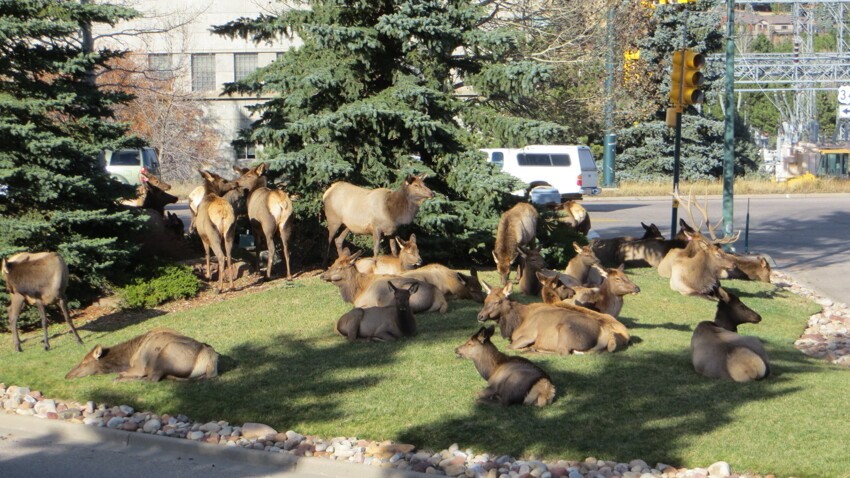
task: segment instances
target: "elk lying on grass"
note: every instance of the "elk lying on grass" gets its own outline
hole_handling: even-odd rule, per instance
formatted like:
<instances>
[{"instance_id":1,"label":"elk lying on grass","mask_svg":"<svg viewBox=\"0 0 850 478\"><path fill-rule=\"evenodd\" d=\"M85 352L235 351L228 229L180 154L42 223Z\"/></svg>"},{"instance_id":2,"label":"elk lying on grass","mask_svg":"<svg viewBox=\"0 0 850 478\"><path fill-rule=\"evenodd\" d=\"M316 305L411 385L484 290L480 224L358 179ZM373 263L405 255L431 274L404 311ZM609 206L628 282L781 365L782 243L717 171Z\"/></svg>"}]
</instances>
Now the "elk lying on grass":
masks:
<instances>
[{"instance_id":1,"label":"elk lying on grass","mask_svg":"<svg viewBox=\"0 0 850 478\"><path fill-rule=\"evenodd\" d=\"M66 374L65 379L79 378L95 374L118 373L117 381L146 379L153 382L168 378L183 380L197 380L217 377L218 353L211 347L168 328L158 328L111 347L97 346L87 353L79 364Z\"/></svg>"},{"instance_id":2,"label":"elk lying on grass","mask_svg":"<svg viewBox=\"0 0 850 478\"><path fill-rule=\"evenodd\" d=\"M529 350L562 354L598 352L607 350L612 352L618 349L622 341L612 326L619 323L612 317L580 307L563 304L556 306L538 303L525 305L510 299L512 282L501 288L492 289L485 283L485 289L489 293L478 316L479 323L491 320L498 322L502 336L512 341L509 348L516 350Z\"/></svg>"},{"instance_id":3,"label":"elk lying on grass","mask_svg":"<svg viewBox=\"0 0 850 478\"><path fill-rule=\"evenodd\" d=\"M624 271L624 266L621 264L619 268L599 269L603 279L601 283L598 287L598 298L592 302L585 302L577 304L587 307L591 305L593 309L616 318L618 318L623 306L623 297L628 294L636 294L640 292L640 288L628 278Z\"/></svg>"},{"instance_id":4,"label":"elk lying on grass","mask_svg":"<svg viewBox=\"0 0 850 478\"><path fill-rule=\"evenodd\" d=\"M417 332L416 321L410 306L410 297L417 292L420 284L414 283L407 288L397 287L391 282L386 283L394 295L394 305L378 307L355 308L343 315L338 321L335 328L336 332L352 341L358 338L379 341L393 341L405 336L414 336Z\"/></svg>"},{"instance_id":5,"label":"elk lying on grass","mask_svg":"<svg viewBox=\"0 0 850 478\"><path fill-rule=\"evenodd\" d=\"M470 275L460 273L440 264L429 264L422 267L412 270L404 272L402 276L416 279L434 286L442 292L447 299L465 299L483 303L485 295L483 291L475 268L470 269Z\"/></svg>"},{"instance_id":6,"label":"elk lying on grass","mask_svg":"<svg viewBox=\"0 0 850 478\"><path fill-rule=\"evenodd\" d=\"M407 242L399 238L395 238L399 245L398 256L389 256L383 255L375 257L359 259L356 263L356 267L361 273L370 274L385 274L400 275L405 272L415 269L422 261L416 241L415 234L411 234Z\"/></svg>"},{"instance_id":7,"label":"elk lying on grass","mask_svg":"<svg viewBox=\"0 0 850 478\"><path fill-rule=\"evenodd\" d=\"M602 296L598 287L574 286L570 287L563 283L557 275L553 275L549 276L542 273L538 273L538 278L541 284L541 296L543 303L551 305L557 305L563 303L589 308L593 308L587 304L593 304L598 301L601 300Z\"/></svg>"},{"instance_id":8,"label":"elk lying on grass","mask_svg":"<svg viewBox=\"0 0 850 478\"><path fill-rule=\"evenodd\" d=\"M622 262L619 257L618 252L621 246L625 244L640 240L655 239L659 239L663 240L664 238L657 226L653 223L647 225L642 222L640 223L644 230L644 235L640 238L629 236L624 236L605 239L595 239L591 241L590 245L594 253L600 261L600 263L606 267L611 267Z\"/></svg>"},{"instance_id":9,"label":"elk lying on grass","mask_svg":"<svg viewBox=\"0 0 850 478\"><path fill-rule=\"evenodd\" d=\"M438 311L443 314L447 309L447 304L445 296L439 289L432 285L412 278L387 275L361 274L355 267L355 262L362 252L358 252L353 255L345 248L340 257L320 276L324 280L330 282L338 287L345 302L353 303L355 307L365 308L370 307L392 306L394 298L392 291L387 284L391 281L398 287L408 288L414 284L419 284L418 289L412 295L410 299L411 310L416 313Z\"/></svg>"},{"instance_id":10,"label":"elk lying on grass","mask_svg":"<svg viewBox=\"0 0 850 478\"><path fill-rule=\"evenodd\" d=\"M730 270L721 270L720 279L735 279L759 281L763 282L770 283L770 278L771 268L768 262L764 257L756 255L749 256L736 254L729 254L734 262L734 267Z\"/></svg>"},{"instance_id":11,"label":"elk lying on grass","mask_svg":"<svg viewBox=\"0 0 850 478\"><path fill-rule=\"evenodd\" d=\"M700 322L695 329L691 340L692 362L696 372L707 377L729 379L738 382L745 382L761 379L769 375L770 370L768 357L760 340L755 337L740 336L737 332L737 326L744 323L760 323L761 316L741 302L738 297L719 286L714 293L718 301L714 322L706 321Z\"/></svg>"},{"instance_id":12,"label":"elk lying on grass","mask_svg":"<svg viewBox=\"0 0 850 478\"><path fill-rule=\"evenodd\" d=\"M338 255L342 254L343 244L349 232L356 234L371 234L373 238L373 258L379 255L381 237L385 235L394 235L398 227L412 222L423 201L434 197L434 193L424 184L425 174L417 176L409 176L396 191L384 188L366 189L343 181L332 184L323 195L323 204L328 227L328 246L325 259L327 263L331 243L335 240ZM336 237L341 226L343 231ZM395 244L391 242L392 249L395 250Z\"/></svg>"},{"instance_id":13,"label":"elk lying on grass","mask_svg":"<svg viewBox=\"0 0 850 478\"><path fill-rule=\"evenodd\" d=\"M16 254L2 261L2 276L10 296L9 315L9 322L13 340L13 348L18 352L22 351L18 333L17 322L25 302L36 306L41 317L44 336L44 350L50 350L48 337L47 318L44 307L57 301L65 320L79 344L83 343L70 317L65 294L68 283L69 273L67 265L58 253L52 252L25 253Z\"/></svg>"},{"instance_id":14,"label":"elk lying on grass","mask_svg":"<svg viewBox=\"0 0 850 478\"><path fill-rule=\"evenodd\" d=\"M519 203L501 215L497 229L495 246L493 256L503 285L508 283L511 267L519 253L517 248L534 243L539 215L536 209L530 203Z\"/></svg>"},{"instance_id":15,"label":"elk lying on grass","mask_svg":"<svg viewBox=\"0 0 850 478\"><path fill-rule=\"evenodd\" d=\"M601 280L601 278L596 279L592 276L593 266L599 264L599 260L594 253L591 246L580 246L575 242L572 244L576 254L568 263L563 274L558 274L562 282L569 286L578 285L582 285L591 282L595 283ZM548 271L543 271L547 275L553 275Z\"/></svg>"},{"instance_id":16,"label":"elk lying on grass","mask_svg":"<svg viewBox=\"0 0 850 478\"><path fill-rule=\"evenodd\" d=\"M257 270L260 270L259 262L260 246L265 244L267 252L266 278L271 279L275 253L275 236L280 237L283 255L286 265L287 279L291 280L290 256L288 247L292 229L292 223L293 205L289 194L279 189L272 189L267 187L264 175L266 164L262 163L255 167L244 170L236 182L241 189L248 195L247 210L255 242Z\"/></svg>"},{"instance_id":17,"label":"elk lying on grass","mask_svg":"<svg viewBox=\"0 0 850 478\"><path fill-rule=\"evenodd\" d=\"M486 404L497 403L503 406L518 404L541 406L548 405L553 401L556 391L551 379L546 372L526 358L506 355L497 349L490 339L494 332L494 327L482 328L467 341L455 349L457 357L471 359L480 375L487 381L487 387L478 393L477 402Z\"/></svg>"},{"instance_id":18,"label":"elk lying on grass","mask_svg":"<svg viewBox=\"0 0 850 478\"><path fill-rule=\"evenodd\" d=\"M231 250L235 235L235 216L232 205L219 195L237 187L237 183L226 181L205 171L199 171L204 179L205 194L199 205L195 225L205 251L207 280L211 280L210 250L211 248L218 261L219 291L223 290L225 272L229 279L229 287L233 289L233 274L231 268Z\"/></svg>"},{"instance_id":19,"label":"elk lying on grass","mask_svg":"<svg viewBox=\"0 0 850 478\"><path fill-rule=\"evenodd\" d=\"M680 220L680 229L675 237L669 240L662 237L654 237L646 238L620 244L618 248L615 252L615 262L624 264L628 267L658 267L668 252L674 249L682 249L687 246L689 239L685 232L692 234L696 232L684 220Z\"/></svg>"},{"instance_id":20,"label":"elk lying on grass","mask_svg":"<svg viewBox=\"0 0 850 478\"><path fill-rule=\"evenodd\" d=\"M517 274L517 282L520 288L520 292L526 295L537 296L540 292L540 283L537 277L537 273L546 268L545 262L539 250L535 248L527 249L520 247L519 252L520 259Z\"/></svg>"},{"instance_id":21,"label":"elk lying on grass","mask_svg":"<svg viewBox=\"0 0 850 478\"><path fill-rule=\"evenodd\" d=\"M720 225L711 226L708 219L707 208L701 208L698 203L695 205L703 215L712 239L710 240L697 230L684 231L685 236L689 239L685 249L671 249L658 266L659 275L670 279L670 288L684 295L696 295L705 296L711 293L719 284L718 280L722 271L734 268L734 262L729 254L725 253L720 246L736 241L739 235L722 239L715 238L714 229ZM693 218L690 208L692 200L683 201L676 193L675 197L686 204L692 223L698 224Z\"/></svg>"}]
</instances>

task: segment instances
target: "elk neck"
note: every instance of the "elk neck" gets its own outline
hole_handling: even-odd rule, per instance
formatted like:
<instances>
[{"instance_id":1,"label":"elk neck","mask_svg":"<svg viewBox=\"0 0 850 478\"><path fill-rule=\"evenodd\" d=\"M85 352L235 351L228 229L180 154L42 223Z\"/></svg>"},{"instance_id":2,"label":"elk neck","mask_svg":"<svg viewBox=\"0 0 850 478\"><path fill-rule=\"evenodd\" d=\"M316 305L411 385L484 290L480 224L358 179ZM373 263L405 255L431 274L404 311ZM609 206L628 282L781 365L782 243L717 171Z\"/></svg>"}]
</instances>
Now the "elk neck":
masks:
<instances>
[{"instance_id":1,"label":"elk neck","mask_svg":"<svg viewBox=\"0 0 850 478\"><path fill-rule=\"evenodd\" d=\"M718 302L716 314L714 320L714 324L724 329L737 333L737 327L739 324L731 315L731 311L729 306L721 300Z\"/></svg>"},{"instance_id":2,"label":"elk neck","mask_svg":"<svg viewBox=\"0 0 850 478\"><path fill-rule=\"evenodd\" d=\"M500 311L499 323L500 331L502 337L510 340L514 331L522 324L526 311L527 306L511 299L506 299Z\"/></svg>"},{"instance_id":3,"label":"elk neck","mask_svg":"<svg viewBox=\"0 0 850 478\"><path fill-rule=\"evenodd\" d=\"M403 306L396 301L397 321L400 330L404 336L412 336L416 334L417 330L415 319L412 311L408 303Z\"/></svg>"},{"instance_id":4,"label":"elk neck","mask_svg":"<svg viewBox=\"0 0 850 478\"><path fill-rule=\"evenodd\" d=\"M483 343L481 353L472 358L474 364L478 372L484 380L488 380L500 365L508 360L508 358L505 354L501 352L488 340L484 345Z\"/></svg>"},{"instance_id":5,"label":"elk neck","mask_svg":"<svg viewBox=\"0 0 850 478\"><path fill-rule=\"evenodd\" d=\"M397 225L406 224L412 222L420 206L415 201L411 200L407 190L407 186L403 184L397 189L392 191L387 195L386 206L388 212L391 218L394 218Z\"/></svg>"}]
</instances>

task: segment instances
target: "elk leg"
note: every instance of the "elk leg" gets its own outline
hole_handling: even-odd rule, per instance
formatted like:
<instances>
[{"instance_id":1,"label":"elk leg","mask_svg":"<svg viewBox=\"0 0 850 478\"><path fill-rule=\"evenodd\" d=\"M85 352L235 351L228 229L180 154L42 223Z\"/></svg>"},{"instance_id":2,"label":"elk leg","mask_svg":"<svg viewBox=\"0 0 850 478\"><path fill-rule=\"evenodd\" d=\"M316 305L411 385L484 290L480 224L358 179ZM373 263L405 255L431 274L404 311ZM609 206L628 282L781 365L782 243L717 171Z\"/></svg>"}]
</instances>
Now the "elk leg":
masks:
<instances>
[{"instance_id":1,"label":"elk leg","mask_svg":"<svg viewBox=\"0 0 850 478\"><path fill-rule=\"evenodd\" d=\"M507 347L513 350L519 350L526 349L533 345L535 341L535 337L529 337L519 336L515 338L512 338L512 343Z\"/></svg>"},{"instance_id":2,"label":"elk leg","mask_svg":"<svg viewBox=\"0 0 850 478\"><path fill-rule=\"evenodd\" d=\"M274 260L275 253L274 230L270 227L267 231L264 227L264 233L268 254L267 260L266 275L266 279L271 279Z\"/></svg>"},{"instance_id":3,"label":"elk leg","mask_svg":"<svg viewBox=\"0 0 850 478\"><path fill-rule=\"evenodd\" d=\"M288 244L291 233L291 228L288 218L280 227L280 234L282 246L282 250L286 264L287 274L287 280L291 280L292 278L290 266L290 257L288 249Z\"/></svg>"},{"instance_id":4,"label":"elk leg","mask_svg":"<svg viewBox=\"0 0 850 478\"><path fill-rule=\"evenodd\" d=\"M47 324L47 317L45 311L44 305L42 301L38 300L35 305L38 309L39 313L41 317L44 337L44 350L48 352L50 348L49 344Z\"/></svg>"},{"instance_id":5,"label":"elk leg","mask_svg":"<svg viewBox=\"0 0 850 478\"><path fill-rule=\"evenodd\" d=\"M342 251L344 243L350 231L349 227L345 227L342 231L336 238L334 242L336 246L338 257L342 257Z\"/></svg>"},{"instance_id":6,"label":"elk leg","mask_svg":"<svg viewBox=\"0 0 850 478\"><path fill-rule=\"evenodd\" d=\"M24 297L21 295L16 293L12 293L10 299L10 304L8 309L9 315L10 328L12 333L13 343L13 348L18 352L22 352L22 349L18 332L17 321L24 304Z\"/></svg>"},{"instance_id":7,"label":"elk leg","mask_svg":"<svg viewBox=\"0 0 850 478\"><path fill-rule=\"evenodd\" d=\"M202 241L205 253L206 265L206 280L211 282L211 273L210 250L210 244L206 241Z\"/></svg>"},{"instance_id":8,"label":"elk leg","mask_svg":"<svg viewBox=\"0 0 850 478\"><path fill-rule=\"evenodd\" d=\"M326 266L329 261L329 257L331 245L333 242L337 232L342 224L340 223L331 223L329 219L328 224L328 239L327 248L325 252L324 262ZM339 255L341 251L340 247L336 248Z\"/></svg>"},{"instance_id":9,"label":"elk leg","mask_svg":"<svg viewBox=\"0 0 850 478\"><path fill-rule=\"evenodd\" d=\"M234 273L232 263L232 247L235 237L235 222L225 235L225 256L227 264L227 269L229 281L229 290L232 290L234 287L233 283L234 277L233 279Z\"/></svg>"},{"instance_id":10,"label":"elk leg","mask_svg":"<svg viewBox=\"0 0 850 478\"><path fill-rule=\"evenodd\" d=\"M380 248L380 244L382 233L378 228L373 231L373 257L377 258L379 254Z\"/></svg>"},{"instance_id":11,"label":"elk leg","mask_svg":"<svg viewBox=\"0 0 850 478\"><path fill-rule=\"evenodd\" d=\"M61 310L65 319L76 339L79 344L84 344L78 333L70 317L69 311L67 306L67 302L64 298L60 298L58 301Z\"/></svg>"},{"instance_id":12,"label":"elk leg","mask_svg":"<svg viewBox=\"0 0 850 478\"><path fill-rule=\"evenodd\" d=\"M388 239L390 246L392 256L397 257L399 256L398 245L396 239L397 236L391 236L393 237L388 237Z\"/></svg>"}]
</instances>

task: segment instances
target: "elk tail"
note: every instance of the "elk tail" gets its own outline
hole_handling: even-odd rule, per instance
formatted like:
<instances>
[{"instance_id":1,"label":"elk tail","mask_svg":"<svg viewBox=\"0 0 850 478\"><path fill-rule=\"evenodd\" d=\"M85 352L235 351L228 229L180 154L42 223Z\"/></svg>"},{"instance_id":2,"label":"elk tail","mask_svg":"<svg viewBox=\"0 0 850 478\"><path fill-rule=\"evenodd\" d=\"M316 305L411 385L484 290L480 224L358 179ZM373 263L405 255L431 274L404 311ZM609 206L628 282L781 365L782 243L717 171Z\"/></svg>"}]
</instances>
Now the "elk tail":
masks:
<instances>
[{"instance_id":1,"label":"elk tail","mask_svg":"<svg viewBox=\"0 0 850 478\"><path fill-rule=\"evenodd\" d=\"M544 377L537 381L532 387L524 400L524 404L533 405L540 407L550 404L554 399L556 393L556 389L550 380Z\"/></svg>"},{"instance_id":2,"label":"elk tail","mask_svg":"<svg viewBox=\"0 0 850 478\"><path fill-rule=\"evenodd\" d=\"M737 382L746 382L763 378L768 374L768 366L765 360L753 351L745 347L737 347L727 354L727 369L731 378Z\"/></svg>"}]
</instances>

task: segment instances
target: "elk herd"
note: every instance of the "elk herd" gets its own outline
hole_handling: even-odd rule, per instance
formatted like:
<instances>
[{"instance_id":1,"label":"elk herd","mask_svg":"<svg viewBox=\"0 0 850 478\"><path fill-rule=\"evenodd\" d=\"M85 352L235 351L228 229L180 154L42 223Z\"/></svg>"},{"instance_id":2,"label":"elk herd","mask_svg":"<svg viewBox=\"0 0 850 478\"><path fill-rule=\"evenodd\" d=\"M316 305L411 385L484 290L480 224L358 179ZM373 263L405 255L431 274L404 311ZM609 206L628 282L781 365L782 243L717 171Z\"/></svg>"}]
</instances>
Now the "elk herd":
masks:
<instances>
[{"instance_id":1,"label":"elk herd","mask_svg":"<svg viewBox=\"0 0 850 478\"><path fill-rule=\"evenodd\" d=\"M696 201L676 197L687 209L691 223L682 220L676 238L667 241L655 225L642 224L645 236L595 239L589 245L563 244L576 252L563 271L548 269L536 239L541 217L534 205L523 201L501 214L492 253L500 283L494 286L480 280L474 268L467 274L437 263L424 265L415 235L395 236L399 228L413 222L423 202L434 197L423 175L407 177L397 189L367 189L342 181L329 186L322 197L328 233L325 261L330 261L331 244L335 244L336 258L320 277L338 288L342 299L353 307L336 321L333 331L349 340L390 341L417 335L417 313L446 313L452 300L470 300L483 304L477 315L480 329L454 351L458 357L470 359L488 385L477 395L481 403L547 405L555 399L556 389L549 374L528 358L502 353L491 340L497 328L511 350L565 355L622 351L633 340L627 327L619 320L625 297L642 291L626 274L626 267L655 267L673 291L718 302L714 320L698 322L691 337L692 366L699 375L743 382L767 377L770 369L767 355L759 339L737 333L740 324L760 322L761 317L720 284L720 279L737 278L769 281L770 269L764 258L740 256L722 249L738 237L717 239L705 208ZM205 252L206 278L211 281L210 251L217 257L219 290L224 290L224 279L233 288L231 256L237 219L247 217L257 241L269 250L264 275L271 278L276 236L281 241L287 279L292 278L288 243L292 230L293 201L285 191L267 186L264 163L255 167L237 170L239 177L232 181L207 171L200 171L204 184L190 194L191 230L198 232ZM119 379L202 379L216 376L218 355L212 347L168 329L156 329L110 348L95 346L66 377L70 379L97 373L119 373ZM2 261L2 273L12 299L9 314L15 350L21 351L15 322L25 301L38 307L45 329L44 345L48 348L44 306L57 301L76 339L82 343L68 315L65 294L69 269L57 253L21 253ZM152 178L141 187L136 206L153 208L166 223L162 208L171 201L162 181ZM561 206L571 227L585 234L590 228L590 216L579 204L572 201ZM363 251L351 252L344 244L349 233L372 235L373 256L361 258ZM387 237L392 255L380 255L382 238ZM693 207L705 216L701 223L693 219ZM510 277L516 265L515 281Z\"/></svg>"}]
</instances>

